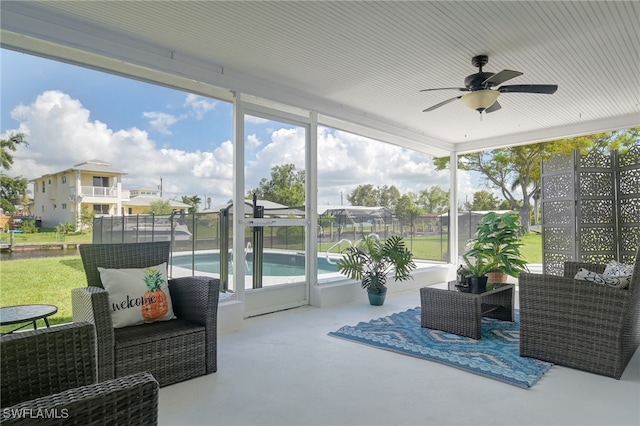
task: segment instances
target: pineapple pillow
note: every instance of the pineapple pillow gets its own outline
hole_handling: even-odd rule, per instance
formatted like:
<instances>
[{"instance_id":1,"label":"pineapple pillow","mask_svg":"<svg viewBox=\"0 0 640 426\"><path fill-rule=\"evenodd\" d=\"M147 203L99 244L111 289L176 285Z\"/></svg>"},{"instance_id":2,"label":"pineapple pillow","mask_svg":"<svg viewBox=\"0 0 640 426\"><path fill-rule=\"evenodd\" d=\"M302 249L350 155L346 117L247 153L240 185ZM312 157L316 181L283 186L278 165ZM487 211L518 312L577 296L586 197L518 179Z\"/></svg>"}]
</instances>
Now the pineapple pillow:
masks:
<instances>
[{"instance_id":1,"label":"pineapple pillow","mask_svg":"<svg viewBox=\"0 0 640 426\"><path fill-rule=\"evenodd\" d=\"M109 269L98 267L103 287L108 293L109 307L114 328L118 328L142 324L146 322L165 321L175 318L172 307L168 284L166 262L159 265L137 269Z\"/></svg>"}]
</instances>

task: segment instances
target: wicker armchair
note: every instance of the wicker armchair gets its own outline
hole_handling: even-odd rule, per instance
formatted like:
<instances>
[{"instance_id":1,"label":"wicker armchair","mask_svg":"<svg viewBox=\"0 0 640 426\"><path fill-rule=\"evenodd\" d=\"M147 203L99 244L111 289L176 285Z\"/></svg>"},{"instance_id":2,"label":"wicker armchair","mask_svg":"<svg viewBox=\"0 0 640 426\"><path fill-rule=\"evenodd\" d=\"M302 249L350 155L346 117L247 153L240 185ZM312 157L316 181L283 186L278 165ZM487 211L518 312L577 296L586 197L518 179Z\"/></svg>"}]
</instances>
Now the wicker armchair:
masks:
<instances>
[{"instance_id":1,"label":"wicker armchair","mask_svg":"<svg viewBox=\"0 0 640 426\"><path fill-rule=\"evenodd\" d=\"M113 329L107 291L103 289L98 268L141 268L169 261L170 241L163 242L80 245L80 252L89 287L72 289L73 320L93 323L96 327L98 354L98 379L103 380L143 371L151 372L160 385L164 386L217 371L217 314L219 295L219 280L206 277L187 277L168 280L174 313L178 319Z\"/></svg>"},{"instance_id":2,"label":"wicker armchair","mask_svg":"<svg viewBox=\"0 0 640 426\"><path fill-rule=\"evenodd\" d=\"M1 378L0 409L2 425L61 425L65 424L96 425L116 424L121 425L156 425L158 418L158 384L150 373L141 373L103 382L96 383L96 367L95 334L93 325L86 323L74 323L1 336Z\"/></svg>"},{"instance_id":3,"label":"wicker armchair","mask_svg":"<svg viewBox=\"0 0 640 426\"><path fill-rule=\"evenodd\" d=\"M519 274L520 318L520 356L531 357L586 371L619 379L640 343L640 252L636 259L632 281L628 289L619 289L591 282L572 279L580 267L599 273L604 272L605 265L571 262L566 262L564 266L564 277L524 273Z\"/></svg>"}]
</instances>

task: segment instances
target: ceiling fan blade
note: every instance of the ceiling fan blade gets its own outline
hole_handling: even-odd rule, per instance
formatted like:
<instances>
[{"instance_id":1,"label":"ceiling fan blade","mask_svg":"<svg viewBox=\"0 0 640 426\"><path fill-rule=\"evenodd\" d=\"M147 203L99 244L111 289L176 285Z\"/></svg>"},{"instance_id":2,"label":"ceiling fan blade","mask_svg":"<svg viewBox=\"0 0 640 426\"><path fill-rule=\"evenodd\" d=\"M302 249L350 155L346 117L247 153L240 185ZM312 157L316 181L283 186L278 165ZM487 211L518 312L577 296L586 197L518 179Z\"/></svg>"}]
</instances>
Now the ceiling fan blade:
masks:
<instances>
[{"instance_id":1,"label":"ceiling fan blade","mask_svg":"<svg viewBox=\"0 0 640 426\"><path fill-rule=\"evenodd\" d=\"M452 90L465 91L469 91L469 89L467 88L453 87L450 87L446 88L441 88L427 89L423 89L419 91L422 92L429 91L446 90Z\"/></svg>"},{"instance_id":2,"label":"ceiling fan blade","mask_svg":"<svg viewBox=\"0 0 640 426\"><path fill-rule=\"evenodd\" d=\"M501 106L497 100L493 105L483 111L486 113L489 113L494 112L502 108L501 107Z\"/></svg>"},{"instance_id":3,"label":"ceiling fan blade","mask_svg":"<svg viewBox=\"0 0 640 426\"><path fill-rule=\"evenodd\" d=\"M495 86L500 84L506 81L524 74L521 72L510 70L505 70L507 69L500 71L487 79L481 83L484 86Z\"/></svg>"},{"instance_id":4,"label":"ceiling fan blade","mask_svg":"<svg viewBox=\"0 0 640 426\"><path fill-rule=\"evenodd\" d=\"M432 111L442 106L461 98L463 96L458 96L446 100L435 105L424 110L423 111L423 112L427 112Z\"/></svg>"},{"instance_id":5,"label":"ceiling fan blade","mask_svg":"<svg viewBox=\"0 0 640 426\"><path fill-rule=\"evenodd\" d=\"M531 84L526 85L512 85L502 86L498 88L498 91L502 93L529 93L548 94L552 94L556 92L558 85L547 85Z\"/></svg>"}]
</instances>

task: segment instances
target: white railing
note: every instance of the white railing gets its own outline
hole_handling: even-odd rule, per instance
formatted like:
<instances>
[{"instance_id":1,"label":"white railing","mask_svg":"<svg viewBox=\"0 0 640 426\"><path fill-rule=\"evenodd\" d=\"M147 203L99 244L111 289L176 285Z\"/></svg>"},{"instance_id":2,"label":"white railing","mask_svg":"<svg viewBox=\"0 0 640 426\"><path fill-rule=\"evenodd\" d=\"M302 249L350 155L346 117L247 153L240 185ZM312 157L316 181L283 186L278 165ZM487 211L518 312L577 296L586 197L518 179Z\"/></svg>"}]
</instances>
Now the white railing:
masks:
<instances>
[{"instance_id":1,"label":"white railing","mask_svg":"<svg viewBox=\"0 0 640 426\"><path fill-rule=\"evenodd\" d=\"M347 243L350 246L354 246L358 244L358 243L363 240L357 240L354 244L351 240L347 239L341 239L341 240L337 242L328 248L325 255L326 259L329 264L337 264L331 258L330 253L331 255L331 250L338 246L339 246L343 243ZM380 237L379 235L374 233L369 233L368 236L376 239L380 242Z\"/></svg>"},{"instance_id":2,"label":"white railing","mask_svg":"<svg viewBox=\"0 0 640 426\"><path fill-rule=\"evenodd\" d=\"M86 186L81 186L81 194L84 196L94 197L113 198L117 198L117 191L116 187L108 187Z\"/></svg>"},{"instance_id":3,"label":"white railing","mask_svg":"<svg viewBox=\"0 0 640 426\"><path fill-rule=\"evenodd\" d=\"M341 240L337 242L328 248L325 255L326 259L329 264L337 264L331 258L330 253L331 255L331 250L338 246L339 246L343 243L347 243L350 247L351 246L353 245L351 240L347 239L341 239Z\"/></svg>"}]
</instances>

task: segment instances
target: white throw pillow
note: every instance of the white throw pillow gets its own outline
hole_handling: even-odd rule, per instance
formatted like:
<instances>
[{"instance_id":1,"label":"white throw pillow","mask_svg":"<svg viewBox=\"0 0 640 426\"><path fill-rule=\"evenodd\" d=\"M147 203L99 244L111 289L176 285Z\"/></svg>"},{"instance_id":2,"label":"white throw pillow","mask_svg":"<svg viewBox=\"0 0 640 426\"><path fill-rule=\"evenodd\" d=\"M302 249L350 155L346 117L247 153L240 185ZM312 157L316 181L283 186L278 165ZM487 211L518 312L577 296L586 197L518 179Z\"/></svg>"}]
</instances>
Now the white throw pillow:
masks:
<instances>
[{"instance_id":1,"label":"white throw pillow","mask_svg":"<svg viewBox=\"0 0 640 426\"><path fill-rule=\"evenodd\" d=\"M611 277L598 274L594 272L589 271L583 268L580 268L574 278L575 279L588 281L603 285L605 285L616 288L625 288L629 285L631 278L630 276Z\"/></svg>"},{"instance_id":2,"label":"white throw pillow","mask_svg":"<svg viewBox=\"0 0 640 426\"><path fill-rule=\"evenodd\" d=\"M167 269L166 262L162 264L146 268L132 269L109 269L98 267L103 286L108 293L109 304L114 328L118 328L142 324L146 322L165 321L175 318L172 307L171 299L168 286Z\"/></svg>"},{"instance_id":3,"label":"white throw pillow","mask_svg":"<svg viewBox=\"0 0 640 426\"><path fill-rule=\"evenodd\" d=\"M625 264L612 260L607 265L603 274L604 276L611 277L630 277L633 273L634 265L629 265Z\"/></svg>"}]
</instances>

